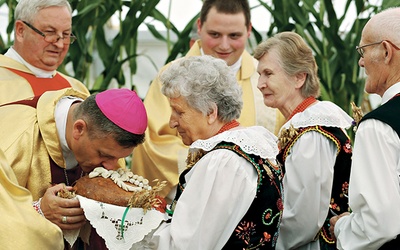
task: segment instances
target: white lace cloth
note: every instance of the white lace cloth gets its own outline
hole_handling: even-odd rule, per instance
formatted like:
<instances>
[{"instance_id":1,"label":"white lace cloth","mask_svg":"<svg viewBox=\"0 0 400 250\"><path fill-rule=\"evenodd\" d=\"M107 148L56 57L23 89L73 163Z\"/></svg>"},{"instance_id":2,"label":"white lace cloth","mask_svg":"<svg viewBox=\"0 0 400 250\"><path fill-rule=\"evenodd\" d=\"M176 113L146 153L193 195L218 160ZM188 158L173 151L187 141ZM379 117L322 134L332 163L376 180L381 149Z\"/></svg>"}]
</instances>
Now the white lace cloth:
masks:
<instances>
[{"instance_id":1,"label":"white lace cloth","mask_svg":"<svg viewBox=\"0 0 400 250\"><path fill-rule=\"evenodd\" d=\"M121 230L122 219L126 209L126 207L117 206L92 200L78 195L77 198L78 198L83 209L86 217L97 232L105 241L107 248L111 250L126 249L139 249L140 241L144 239L146 235L152 233L161 223L163 221L168 219L167 214L156 210L148 210L145 214L142 208L133 208L129 209L125 216L124 223L124 231ZM79 230L69 231L64 231L64 238L72 245L76 240L80 233Z\"/></svg>"},{"instance_id":2,"label":"white lace cloth","mask_svg":"<svg viewBox=\"0 0 400 250\"><path fill-rule=\"evenodd\" d=\"M190 147L191 150L196 149L202 149L206 151L210 151L219 143L223 141L226 142L231 142L241 147L242 150L247 153L257 155L263 158L275 159L275 158L279 151L276 143L278 138L272 133L263 127L259 126L251 126L253 127L241 128L227 131L212 137L206 140L198 140L193 143Z\"/></svg>"},{"instance_id":3,"label":"white lace cloth","mask_svg":"<svg viewBox=\"0 0 400 250\"><path fill-rule=\"evenodd\" d=\"M335 104L331 102L327 101L317 101L317 103L309 107L302 112L298 113L292 117L289 121L282 126L282 128L288 129L292 124L294 128L313 126L317 125L331 127L348 128L351 126L353 119L339 107Z\"/></svg>"}]
</instances>

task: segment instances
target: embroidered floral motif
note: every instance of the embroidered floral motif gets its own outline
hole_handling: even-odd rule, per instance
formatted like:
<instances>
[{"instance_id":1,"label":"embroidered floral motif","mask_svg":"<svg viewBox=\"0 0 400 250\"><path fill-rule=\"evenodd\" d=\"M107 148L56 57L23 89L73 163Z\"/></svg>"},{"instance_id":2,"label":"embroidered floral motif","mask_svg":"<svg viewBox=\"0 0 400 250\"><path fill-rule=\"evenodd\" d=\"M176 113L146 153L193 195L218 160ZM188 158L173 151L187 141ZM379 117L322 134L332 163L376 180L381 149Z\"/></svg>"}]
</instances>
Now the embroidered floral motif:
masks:
<instances>
[{"instance_id":1,"label":"embroidered floral motif","mask_svg":"<svg viewBox=\"0 0 400 250\"><path fill-rule=\"evenodd\" d=\"M347 140L344 146L343 145L343 150L347 153L352 153L352 148L350 140Z\"/></svg>"},{"instance_id":2,"label":"embroidered floral motif","mask_svg":"<svg viewBox=\"0 0 400 250\"><path fill-rule=\"evenodd\" d=\"M340 199L348 199L348 194L349 184L348 182L344 182L342 185L342 193L339 194ZM331 198L330 204L330 208L338 213L341 213L341 207L335 202L334 198ZM344 210L343 212L345 212Z\"/></svg>"},{"instance_id":3,"label":"embroidered floral motif","mask_svg":"<svg viewBox=\"0 0 400 250\"><path fill-rule=\"evenodd\" d=\"M270 242L272 238L271 234L267 232L263 232L263 238L261 238L259 242L256 246L252 246L250 242L251 237L255 232L255 224L252 222L243 221L237 228L235 231L237 233L236 236L240 239L244 241L247 246L246 250L247 249L256 249L261 246L264 246L266 242Z\"/></svg>"},{"instance_id":4,"label":"embroidered floral motif","mask_svg":"<svg viewBox=\"0 0 400 250\"><path fill-rule=\"evenodd\" d=\"M338 214L336 213L340 213L341 209L339 205L336 202L335 204L335 199L333 198L331 198L330 205L331 213ZM341 195L342 197L342 194Z\"/></svg>"},{"instance_id":5,"label":"embroidered floral motif","mask_svg":"<svg viewBox=\"0 0 400 250\"><path fill-rule=\"evenodd\" d=\"M237 233L236 236L240 239L242 240L248 245L250 241L251 235L255 233L255 225L253 222L243 221L237 227L235 231Z\"/></svg>"},{"instance_id":6,"label":"embroidered floral motif","mask_svg":"<svg viewBox=\"0 0 400 250\"><path fill-rule=\"evenodd\" d=\"M263 233L264 237L264 241L266 242L269 242L271 239L271 235L266 232Z\"/></svg>"},{"instance_id":7,"label":"embroidered floral motif","mask_svg":"<svg viewBox=\"0 0 400 250\"><path fill-rule=\"evenodd\" d=\"M280 219L282 212L282 210L278 210L281 212L276 213L278 214L273 215L273 210L271 209L267 209L265 212L264 210L263 219L262 221L264 225L269 225L273 224L275 219ZM279 208L279 203L277 205Z\"/></svg>"},{"instance_id":8,"label":"embroidered floral motif","mask_svg":"<svg viewBox=\"0 0 400 250\"><path fill-rule=\"evenodd\" d=\"M278 199L277 204L278 210L282 212L284 208L283 201L282 199Z\"/></svg>"},{"instance_id":9,"label":"embroidered floral motif","mask_svg":"<svg viewBox=\"0 0 400 250\"><path fill-rule=\"evenodd\" d=\"M274 179L274 176L271 170L268 165L264 164L262 164L263 168L266 172L270 179Z\"/></svg>"},{"instance_id":10,"label":"embroidered floral motif","mask_svg":"<svg viewBox=\"0 0 400 250\"><path fill-rule=\"evenodd\" d=\"M350 183L346 182L342 184L342 192L341 197L344 196L346 198L348 198L348 194L349 184Z\"/></svg>"}]
</instances>

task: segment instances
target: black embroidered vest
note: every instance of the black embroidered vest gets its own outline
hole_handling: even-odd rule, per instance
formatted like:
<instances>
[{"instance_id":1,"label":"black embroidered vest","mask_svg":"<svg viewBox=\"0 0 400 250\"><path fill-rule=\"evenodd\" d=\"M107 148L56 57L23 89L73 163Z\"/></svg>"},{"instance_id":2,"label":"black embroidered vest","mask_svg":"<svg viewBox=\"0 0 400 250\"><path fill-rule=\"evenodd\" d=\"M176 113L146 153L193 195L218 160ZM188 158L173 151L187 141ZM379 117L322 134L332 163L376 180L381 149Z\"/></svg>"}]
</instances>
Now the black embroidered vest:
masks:
<instances>
[{"instance_id":1,"label":"black embroidered vest","mask_svg":"<svg viewBox=\"0 0 400 250\"><path fill-rule=\"evenodd\" d=\"M400 94L398 94L390 100L389 101L368 113L364 116L363 117L360 122L364 121L368 119L376 119L381 121L387 124L392 127L392 129L396 131L400 138L400 119L398 118L400 114Z\"/></svg>"},{"instance_id":2,"label":"black embroidered vest","mask_svg":"<svg viewBox=\"0 0 400 250\"><path fill-rule=\"evenodd\" d=\"M368 119L376 119L381 121L391 126L393 130L395 130L400 139L400 122L399 118L400 112L400 94L398 94L387 102L381 106L370 112L365 115L360 122L362 122ZM379 250L385 250L400 249L400 235L398 235L397 238L384 244Z\"/></svg>"},{"instance_id":3,"label":"black embroidered vest","mask_svg":"<svg viewBox=\"0 0 400 250\"><path fill-rule=\"evenodd\" d=\"M290 150L297 140L304 134L308 132L313 131L320 133L327 138L335 143L337 150L337 155L335 163L330 206L324 225L314 239L319 239L321 249L336 249L336 244L332 236L329 231L329 220L336 214L340 214L344 212L348 212L350 209L348 203L348 188L350 175L352 151L350 139L340 128L334 127L310 126L312 127L301 128L298 130L298 134L292 138L290 140L279 152L278 159L282 164L282 169L285 175L285 164L286 157L290 154Z\"/></svg>"},{"instance_id":4,"label":"black embroidered vest","mask_svg":"<svg viewBox=\"0 0 400 250\"><path fill-rule=\"evenodd\" d=\"M224 149L231 150L245 159L254 166L258 176L257 191L256 196L249 209L233 231L228 241L223 248L228 250L237 249L275 249L276 242L278 235L283 208L282 193L283 192L281 183L282 179L282 172L280 167L267 160L255 155L250 155L246 153L238 146L232 143L221 142L212 150ZM184 188L184 175L191 170L189 168L180 175L177 194L174 200L175 204L178 200Z\"/></svg>"}]
</instances>

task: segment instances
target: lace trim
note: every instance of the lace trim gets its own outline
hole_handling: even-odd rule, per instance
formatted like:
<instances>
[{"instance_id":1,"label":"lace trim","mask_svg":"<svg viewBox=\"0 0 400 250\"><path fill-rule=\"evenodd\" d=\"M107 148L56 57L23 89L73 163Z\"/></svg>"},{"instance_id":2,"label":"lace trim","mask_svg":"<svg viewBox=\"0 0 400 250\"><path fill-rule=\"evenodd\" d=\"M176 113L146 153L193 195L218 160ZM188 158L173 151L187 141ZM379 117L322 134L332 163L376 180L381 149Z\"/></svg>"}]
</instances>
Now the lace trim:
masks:
<instances>
[{"instance_id":1,"label":"lace trim","mask_svg":"<svg viewBox=\"0 0 400 250\"><path fill-rule=\"evenodd\" d=\"M353 120L350 116L334 103L327 101L320 101L301 112L294 115L292 119L285 123L282 128L287 129L292 125L296 128L306 127L319 125L320 126L347 128L351 127Z\"/></svg>"},{"instance_id":2,"label":"lace trim","mask_svg":"<svg viewBox=\"0 0 400 250\"><path fill-rule=\"evenodd\" d=\"M242 129L230 130L217 135L209 139L205 140L198 140L193 143L190 147L191 150L196 149L201 149L205 151L209 151L213 149L216 145L223 141L233 143L239 146L245 153L249 154L253 154L261 157L262 158L275 158L279 151L277 145L277 137L270 132L264 128L260 126L255 126Z\"/></svg>"}]
</instances>

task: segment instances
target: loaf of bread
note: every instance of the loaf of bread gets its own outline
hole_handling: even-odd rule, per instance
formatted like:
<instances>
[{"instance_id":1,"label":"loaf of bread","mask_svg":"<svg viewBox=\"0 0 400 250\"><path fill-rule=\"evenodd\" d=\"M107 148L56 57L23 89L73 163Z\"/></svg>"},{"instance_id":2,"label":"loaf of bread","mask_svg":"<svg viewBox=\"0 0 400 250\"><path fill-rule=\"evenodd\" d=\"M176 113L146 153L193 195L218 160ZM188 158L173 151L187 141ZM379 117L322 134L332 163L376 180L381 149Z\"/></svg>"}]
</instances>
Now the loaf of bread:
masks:
<instances>
[{"instance_id":1,"label":"loaf of bread","mask_svg":"<svg viewBox=\"0 0 400 250\"><path fill-rule=\"evenodd\" d=\"M165 186L165 183L158 183L154 190L149 184L148 180L140 176L133 174L129 169L119 169L115 171L111 170L107 170L99 166L88 175L84 176L75 182L74 187L75 194L91 199L102 202L119 206L141 207L145 209L157 208L161 211L165 209L165 200L161 198L156 194Z\"/></svg>"},{"instance_id":2,"label":"loaf of bread","mask_svg":"<svg viewBox=\"0 0 400 250\"><path fill-rule=\"evenodd\" d=\"M112 179L99 177L95 178L89 178L89 176L84 176L78 180L74 186L76 194L83 196L87 198L102 202L119 206L127 206L130 198L133 194L132 192L126 191L116 185Z\"/></svg>"}]
</instances>

